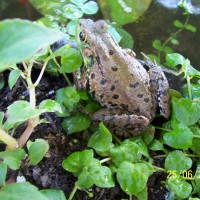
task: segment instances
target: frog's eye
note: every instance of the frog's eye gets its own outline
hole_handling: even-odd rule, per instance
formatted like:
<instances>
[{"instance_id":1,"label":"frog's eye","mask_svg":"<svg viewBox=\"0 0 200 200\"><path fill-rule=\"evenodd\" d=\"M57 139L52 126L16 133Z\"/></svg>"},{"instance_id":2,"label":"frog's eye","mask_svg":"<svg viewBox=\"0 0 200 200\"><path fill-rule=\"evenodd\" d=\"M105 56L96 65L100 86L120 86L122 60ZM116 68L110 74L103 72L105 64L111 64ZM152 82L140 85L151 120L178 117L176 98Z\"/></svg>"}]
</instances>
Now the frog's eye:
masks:
<instances>
[{"instance_id":1,"label":"frog's eye","mask_svg":"<svg viewBox=\"0 0 200 200\"><path fill-rule=\"evenodd\" d=\"M84 31L82 31L79 33L79 37L81 41L85 42L86 40L86 35Z\"/></svg>"}]
</instances>

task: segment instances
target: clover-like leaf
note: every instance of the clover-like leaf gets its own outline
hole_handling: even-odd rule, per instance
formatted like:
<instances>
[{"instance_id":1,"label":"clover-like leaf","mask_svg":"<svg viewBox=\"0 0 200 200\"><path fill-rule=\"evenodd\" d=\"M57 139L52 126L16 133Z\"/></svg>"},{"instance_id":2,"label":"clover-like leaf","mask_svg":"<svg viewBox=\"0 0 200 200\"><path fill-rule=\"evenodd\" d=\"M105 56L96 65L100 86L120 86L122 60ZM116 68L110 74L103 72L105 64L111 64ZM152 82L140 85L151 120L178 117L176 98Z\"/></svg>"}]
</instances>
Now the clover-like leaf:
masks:
<instances>
[{"instance_id":1,"label":"clover-like leaf","mask_svg":"<svg viewBox=\"0 0 200 200\"><path fill-rule=\"evenodd\" d=\"M191 168L192 164L192 159L186 156L182 151L176 150L174 151L169 153L166 159L165 160L165 169L168 170L176 170L177 174L178 173L183 170L187 170Z\"/></svg>"},{"instance_id":2,"label":"clover-like leaf","mask_svg":"<svg viewBox=\"0 0 200 200\"><path fill-rule=\"evenodd\" d=\"M101 122L99 125L99 130L92 135L89 140L88 145L88 146L93 148L97 151L105 151L109 150L110 147L112 143L112 135L109 130L105 127L103 123Z\"/></svg>"}]
</instances>

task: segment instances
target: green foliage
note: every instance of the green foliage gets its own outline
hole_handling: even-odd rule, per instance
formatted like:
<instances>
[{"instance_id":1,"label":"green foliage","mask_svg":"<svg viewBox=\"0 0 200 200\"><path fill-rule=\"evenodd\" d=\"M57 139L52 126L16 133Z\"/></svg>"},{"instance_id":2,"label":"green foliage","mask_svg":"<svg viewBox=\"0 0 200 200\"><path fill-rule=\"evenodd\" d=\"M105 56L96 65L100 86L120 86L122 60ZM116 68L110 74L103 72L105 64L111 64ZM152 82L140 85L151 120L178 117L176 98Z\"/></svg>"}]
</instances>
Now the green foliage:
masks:
<instances>
[{"instance_id":1,"label":"green foliage","mask_svg":"<svg viewBox=\"0 0 200 200\"><path fill-rule=\"evenodd\" d=\"M87 129L89 126L91 122L91 118L88 115L80 113L76 113L75 115L71 116L68 117L63 120L62 125L65 130L66 131L68 135L73 133L82 131Z\"/></svg>"},{"instance_id":2,"label":"green foliage","mask_svg":"<svg viewBox=\"0 0 200 200\"><path fill-rule=\"evenodd\" d=\"M57 31L38 26L38 25L28 21L18 19L14 19L12 20L5 20L0 22L0 36L1 34L0 41L0 60L2 65L8 64L17 63L29 58L38 52L57 41L61 39L62 37L61 33Z\"/></svg>"},{"instance_id":3,"label":"green foliage","mask_svg":"<svg viewBox=\"0 0 200 200\"><path fill-rule=\"evenodd\" d=\"M108 151L111 146L112 142L112 136L110 132L103 124L104 123L100 123L99 126L99 130L92 135L89 140L88 145L90 147L91 147L97 151L104 152Z\"/></svg>"},{"instance_id":4,"label":"green foliage","mask_svg":"<svg viewBox=\"0 0 200 200\"><path fill-rule=\"evenodd\" d=\"M2 162L0 162L0 187L6 186L5 185L6 181L7 169L7 164Z\"/></svg>"},{"instance_id":5,"label":"green foliage","mask_svg":"<svg viewBox=\"0 0 200 200\"><path fill-rule=\"evenodd\" d=\"M42 194L49 200L66 200L66 198L63 192L64 191L59 190L49 189L42 189L44 190L40 190L41 194Z\"/></svg>"},{"instance_id":6,"label":"green foliage","mask_svg":"<svg viewBox=\"0 0 200 200\"><path fill-rule=\"evenodd\" d=\"M25 152L23 149L15 149L11 150L8 150L0 152L0 158L3 159L4 163L6 163L9 167L10 168L14 170L19 169L21 160L24 158L26 153Z\"/></svg>"},{"instance_id":7,"label":"green foliage","mask_svg":"<svg viewBox=\"0 0 200 200\"><path fill-rule=\"evenodd\" d=\"M33 142L29 140L27 144L28 153L29 157L29 162L31 165L35 165L39 163L45 155L48 150L49 150L49 146L48 142L43 139L37 139Z\"/></svg>"},{"instance_id":8,"label":"green foliage","mask_svg":"<svg viewBox=\"0 0 200 200\"><path fill-rule=\"evenodd\" d=\"M0 199L7 200L18 200L18 199L22 200L26 200L31 198L31 200L49 200L41 193L40 193L36 187L27 182L23 183L15 183L5 186L4 187L0 189Z\"/></svg>"}]
</instances>

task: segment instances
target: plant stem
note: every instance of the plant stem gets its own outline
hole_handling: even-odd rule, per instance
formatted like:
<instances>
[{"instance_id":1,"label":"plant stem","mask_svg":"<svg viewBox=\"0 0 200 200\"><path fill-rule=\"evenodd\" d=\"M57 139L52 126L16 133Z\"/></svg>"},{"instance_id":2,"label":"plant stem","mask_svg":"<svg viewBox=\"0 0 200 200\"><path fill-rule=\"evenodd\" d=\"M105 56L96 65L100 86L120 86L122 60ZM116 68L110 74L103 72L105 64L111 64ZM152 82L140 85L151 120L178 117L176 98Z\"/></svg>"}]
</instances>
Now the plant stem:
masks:
<instances>
[{"instance_id":1,"label":"plant stem","mask_svg":"<svg viewBox=\"0 0 200 200\"><path fill-rule=\"evenodd\" d=\"M103 163L111 160L111 158L106 158L100 161L101 165Z\"/></svg>"},{"instance_id":2,"label":"plant stem","mask_svg":"<svg viewBox=\"0 0 200 200\"><path fill-rule=\"evenodd\" d=\"M162 49L164 49L164 48L167 44L169 42L181 32L184 30L189 21L189 14L188 14L184 24L183 23L183 27L179 29L179 30L172 34L171 35L170 37L166 39L166 40L162 45ZM161 51L159 51L158 54L159 61L160 61L161 53Z\"/></svg>"},{"instance_id":3,"label":"plant stem","mask_svg":"<svg viewBox=\"0 0 200 200\"><path fill-rule=\"evenodd\" d=\"M154 126L156 129L165 131L169 132L173 130L170 129L163 128L155 126Z\"/></svg>"},{"instance_id":4,"label":"plant stem","mask_svg":"<svg viewBox=\"0 0 200 200\"><path fill-rule=\"evenodd\" d=\"M14 149L18 147L18 143L16 139L15 139L4 131L5 130L0 129L0 140L4 142L7 146L7 149Z\"/></svg>"},{"instance_id":5,"label":"plant stem","mask_svg":"<svg viewBox=\"0 0 200 200\"><path fill-rule=\"evenodd\" d=\"M62 74L64 77L69 86L71 87L72 85L66 74L62 73ZM53 57L53 60L59 69L61 67L59 63L57 61L55 57ZM50 48L50 54L53 54L52 50Z\"/></svg>"},{"instance_id":6,"label":"plant stem","mask_svg":"<svg viewBox=\"0 0 200 200\"><path fill-rule=\"evenodd\" d=\"M121 144L121 140L116 136L113 134L112 133L113 138L120 144Z\"/></svg>"},{"instance_id":7,"label":"plant stem","mask_svg":"<svg viewBox=\"0 0 200 200\"><path fill-rule=\"evenodd\" d=\"M193 135L193 139L194 138L200 139L200 135Z\"/></svg>"},{"instance_id":8,"label":"plant stem","mask_svg":"<svg viewBox=\"0 0 200 200\"><path fill-rule=\"evenodd\" d=\"M74 196L74 195L76 192L79 186L75 183L75 185L71 193L69 198L68 199L68 200L72 200Z\"/></svg>"},{"instance_id":9,"label":"plant stem","mask_svg":"<svg viewBox=\"0 0 200 200\"><path fill-rule=\"evenodd\" d=\"M190 78L187 74L187 79L188 93L189 97L192 101L191 85L190 82Z\"/></svg>"},{"instance_id":10,"label":"plant stem","mask_svg":"<svg viewBox=\"0 0 200 200\"><path fill-rule=\"evenodd\" d=\"M166 172L166 170L160 167L154 166L153 167L158 171Z\"/></svg>"},{"instance_id":11,"label":"plant stem","mask_svg":"<svg viewBox=\"0 0 200 200\"><path fill-rule=\"evenodd\" d=\"M132 200L132 195L129 195L129 200Z\"/></svg>"}]
</instances>

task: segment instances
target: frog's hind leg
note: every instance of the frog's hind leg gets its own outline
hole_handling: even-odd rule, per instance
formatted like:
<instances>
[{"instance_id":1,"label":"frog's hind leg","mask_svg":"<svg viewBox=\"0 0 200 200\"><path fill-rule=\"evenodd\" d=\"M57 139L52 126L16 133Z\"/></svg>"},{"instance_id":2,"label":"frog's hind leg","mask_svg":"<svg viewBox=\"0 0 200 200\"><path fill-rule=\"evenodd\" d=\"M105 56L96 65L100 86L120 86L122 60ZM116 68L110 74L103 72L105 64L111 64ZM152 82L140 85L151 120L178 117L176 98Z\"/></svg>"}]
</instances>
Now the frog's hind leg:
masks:
<instances>
[{"instance_id":1,"label":"frog's hind leg","mask_svg":"<svg viewBox=\"0 0 200 200\"><path fill-rule=\"evenodd\" d=\"M153 105L152 109L155 111L157 107L157 103L158 101L159 111L160 109L160 114L166 118L169 118L170 112L170 105L169 101L170 99L168 89L169 91L169 85L165 75L161 68L157 66L150 68L149 72L150 78L150 89L152 96L152 105Z\"/></svg>"},{"instance_id":2,"label":"frog's hind leg","mask_svg":"<svg viewBox=\"0 0 200 200\"><path fill-rule=\"evenodd\" d=\"M125 111L120 111L120 109L112 109L104 108L100 110L93 114L92 119L93 117L93 122L98 122L102 121L109 130L114 133L118 136L122 136L125 138L127 138L131 136L139 134L142 130L146 129L149 124L149 120L145 117L144 116L140 116L128 113L122 114L121 112L125 113L123 112Z\"/></svg>"}]
</instances>

